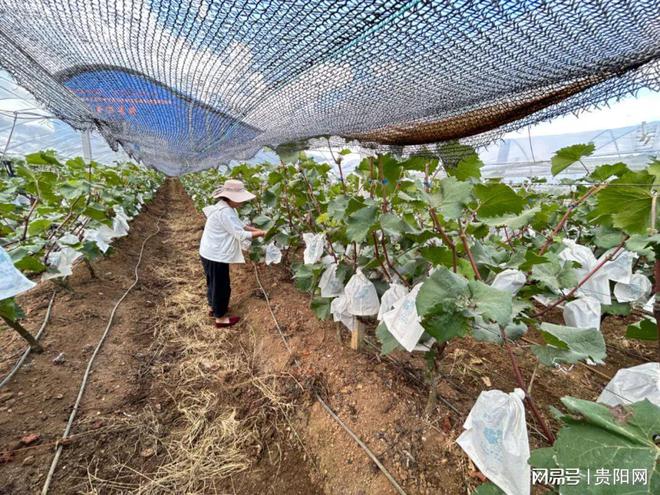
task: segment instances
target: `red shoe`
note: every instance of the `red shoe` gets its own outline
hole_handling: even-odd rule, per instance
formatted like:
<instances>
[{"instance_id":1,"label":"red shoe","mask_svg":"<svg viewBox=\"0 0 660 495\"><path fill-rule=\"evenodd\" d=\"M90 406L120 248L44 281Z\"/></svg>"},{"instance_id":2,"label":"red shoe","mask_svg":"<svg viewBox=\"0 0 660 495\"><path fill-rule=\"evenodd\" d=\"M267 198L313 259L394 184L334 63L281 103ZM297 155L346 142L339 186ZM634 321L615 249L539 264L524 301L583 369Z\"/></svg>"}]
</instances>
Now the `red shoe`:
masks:
<instances>
[{"instance_id":1,"label":"red shoe","mask_svg":"<svg viewBox=\"0 0 660 495\"><path fill-rule=\"evenodd\" d=\"M241 318L237 316L232 316L228 318L230 319L227 323L223 323L215 322L215 327L220 328L230 327L238 323L239 322Z\"/></svg>"}]
</instances>

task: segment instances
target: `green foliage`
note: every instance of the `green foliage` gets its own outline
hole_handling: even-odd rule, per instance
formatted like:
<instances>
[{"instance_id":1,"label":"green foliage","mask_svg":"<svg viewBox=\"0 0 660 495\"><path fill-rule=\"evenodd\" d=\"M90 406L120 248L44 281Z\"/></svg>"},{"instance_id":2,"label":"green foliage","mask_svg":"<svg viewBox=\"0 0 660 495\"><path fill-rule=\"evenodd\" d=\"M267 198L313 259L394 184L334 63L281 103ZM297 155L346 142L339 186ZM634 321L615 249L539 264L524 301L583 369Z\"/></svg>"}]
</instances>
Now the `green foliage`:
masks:
<instances>
[{"instance_id":1,"label":"green foliage","mask_svg":"<svg viewBox=\"0 0 660 495\"><path fill-rule=\"evenodd\" d=\"M601 363L606 356L605 342L602 334L596 328L577 328L546 323L541 323L540 331L547 345L543 346L539 345L532 346L532 350L543 364L550 366L561 363L574 363L588 359Z\"/></svg>"},{"instance_id":2,"label":"green foliage","mask_svg":"<svg viewBox=\"0 0 660 495\"><path fill-rule=\"evenodd\" d=\"M654 318L644 318L638 322L630 325L627 327L626 336L628 338L647 341L658 341L658 333L657 324Z\"/></svg>"},{"instance_id":3,"label":"green foliage","mask_svg":"<svg viewBox=\"0 0 660 495\"><path fill-rule=\"evenodd\" d=\"M491 183L489 184L479 184L474 187L474 195L479 201L478 214L480 218L500 217L507 214L518 214L523 210L524 204L523 198L517 194L512 188L504 184L498 183Z\"/></svg>"},{"instance_id":4,"label":"green foliage","mask_svg":"<svg viewBox=\"0 0 660 495\"><path fill-rule=\"evenodd\" d=\"M331 314L330 310L331 298L316 297L311 301L310 306L311 308L317 317L317 318L321 320L325 320L329 318Z\"/></svg>"},{"instance_id":5,"label":"green foliage","mask_svg":"<svg viewBox=\"0 0 660 495\"><path fill-rule=\"evenodd\" d=\"M461 182L454 177L449 177L440 181L440 189L428 197L428 202L442 214L446 219L456 219L460 218L464 211L465 206L472 200L472 190L473 186L469 183Z\"/></svg>"},{"instance_id":6,"label":"green foliage","mask_svg":"<svg viewBox=\"0 0 660 495\"><path fill-rule=\"evenodd\" d=\"M659 452L654 437L660 429L660 408L646 400L627 406L611 407L588 401L565 396L562 401L569 414L559 416L562 426L552 447L538 449L532 452L529 462L533 467L548 469L558 468L579 470L580 482L576 485L564 485L559 487L561 495L606 495L620 493L622 488L631 494L654 494L660 491L660 473L658 467ZM612 473L615 469L629 471L646 470L647 484L619 486L594 482L594 475L599 468ZM588 479L588 471L592 475Z\"/></svg>"},{"instance_id":7,"label":"green foliage","mask_svg":"<svg viewBox=\"0 0 660 495\"><path fill-rule=\"evenodd\" d=\"M609 186L600 191L597 195L597 205L593 212L592 217L601 223L606 223L628 234L645 234L653 227L651 216L653 194L660 186L660 178L645 170L637 172L627 172L618 179L612 181ZM657 218L652 220L657 224Z\"/></svg>"},{"instance_id":8,"label":"green foliage","mask_svg":"<svg viewBox=\"0 0 660 495\"><path fill-rule=\"evenodd\" d=\"M574 163L577 162L583 158L592 154L595 149L595 145L592 143L587 144L578 144L562 148L556 152L554 156L551 159L551 171L553 175L557 175Z\"/></svg>"},{"instance_id":9,"label":"green foliage","mask_svg":"<svg viewBox=\"0 0 660 495\"><path fill-rule=\"evenodd\" d=\"M66 235L69 239L73 236L75 242L67 241L66 246L80 252L90 261L101 253L93 241L82 241L85 229L93 230L105 225L112 225L113 218L121 207L129 216L137 213L140 201L149 201L164 178L159 173L131 163L116 163L110 167L101 165L95 162L87 163L80 157L62 163L53 151L39 151L28 155L15 166L16 175L10 177L0 172L0 244L9 254L16 268L28 275L36 275L51 269L49 254L57 252L64 245L59 241ZM13 298L2 302L5 316L12 321L20 316Z\"/></svg>"},{"instance_id":10,"label":"green foliage","mask_svg":"<svg viewBox=\"0 0 660 495\"><path fill-rule=\"evenodd\" d=\"M420 154L402 159L383 154L365 158L341 183L328 165L316 163L297 150L288 165L286 156L279 165L238 165L225 175L215 170L183 177L182 181L200 209L213 201L209 194L228 177L241 179L259 198L241 211L254 225L270 230L265 242L277 240L279 246L288 246L296 287L317 296L322 264L306 266L298 263L297 250L304 232L323 232L327 237L326 255L332 243L340 267L361 268L376 284L381 295L386 288L388 276L401 276L411 287L421 282L416 308L426 333L441 341L470 335L479 340L502 344L502 331L510 339L520 338L534 322L534 296L557 298L579 284L577 264L559 259L563 238L575 239L594 250L597 257L607 250L620 244L630 232L622 228L620 205L609 208L608 190L616 191L630 172L624 164L598 166L583 182L561 184L556 189L536 188L533 181L520 187L508 185L496 180L481 181L481 162L473 149L454 142L444 146L439 154L448 177L434 176L439 159ZM603 359L596 333L587 332L582 343L551 329L543 333L547 343L536 351L545 362L570 362L579 359ZM528 281L515 296L486 284L505 268L521 269ZM632 234L625 246L642 256L636 270L649 274L652 252L649 242L654 238L643 232ZM592 145L579 145L560 150L554 160L555 170L566 167L591 153ZM382 324L377 331L383 349L389 352L401 348ZM327 317L329 302L316 296L310 304L320 317ZM613 182L586 200L576 204L592 187L595 180ZM615 303L602 308L606 314L624 314L632 306ZM653 163L638 177L647 177L644 189L646 196L656 175ZM263 244L255 242L254 259L262 259ZM567 223L550 235L573 204ZM469 259L468 250L474 259L478 275ZM462 226L466 238L459 237Z\"/></svg>"}]
</instances>

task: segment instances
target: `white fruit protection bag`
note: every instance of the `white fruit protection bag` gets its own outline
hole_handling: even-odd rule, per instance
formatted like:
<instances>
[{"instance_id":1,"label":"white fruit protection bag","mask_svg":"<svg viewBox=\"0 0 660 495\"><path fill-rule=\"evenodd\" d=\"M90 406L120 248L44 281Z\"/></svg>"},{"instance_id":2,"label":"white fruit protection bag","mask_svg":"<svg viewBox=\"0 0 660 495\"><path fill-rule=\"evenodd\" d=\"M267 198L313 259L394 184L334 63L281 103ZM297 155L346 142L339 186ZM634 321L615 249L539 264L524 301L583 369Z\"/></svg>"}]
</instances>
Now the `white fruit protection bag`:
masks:
<instances>
[{"instance_id":1,"label":"white fruit protection bag","mask_svg":"<svg viewBox=\"0 0 660 495\"><path fill-rule=\"evenodd\" d=\"M327 266L320 279L319 285L321 292L321 297L327 298L341 296L344 292L344 284L337 276L337 269L338 267L336 263L332 263Z\"/></svg>"},{"instance_id":2,"label":"white fruit protection bag","mask_svg":"<svg viewBox=\"0 0 660 495\"><path fill-rule=\"evenodd\" d=\"M42 276L42 280L47 280L55 278L62 278L72 275L73 271L73 265L76 260L82 256L83 254L70 247L66 246L61 248L59 251L50 253L47 262L50 267L54 267L56 271L50 272L45 272Z\"/></svg>"},{"instance_id":3,"label":"white fruit protection bag","mask_svg":"<svg viewBox=\"0 0 660 495\"><path fill-rule=\"evenodd\" d=\"M506 269L499 273L495 278L491 284L491 287L501 290L509 292L515 295L526 283L526 276L522 271L513 269Z\"/></svg>"},{"instance_id":4,"label":"white fruit protection bag","mask_svg":"<svg viewBox=\"0 0 660 495\"><path fill-rule=\"evenodd\" d=\"M562 242L566 248L559 253L559 258L565 262L573 261L579 263L580 267L575 269L578 279L581 279L589 273L598 263L591 249L578 244L574 241L569 239L564 239ZM577 296L586 296L595 298L602 304L611 305L611 299L608 274L601 269L584 283L577 292Z\"/></svg>"},{"instance_id":5,"label":"white fruit protection bag","mask_svg":"<svg viewBox=\"0 0 660 495\"><path fill-rule=\"evenodd\" d=\"M0 300L7 299L30 289L36 285L36 284L25 277L20 271L16 269L8 253L0 246Z\"/></svg>"},{"instance_id":6,"label":"white fruit protection bag","mask_svg":"<svg viewBox=\"0 0 660 495\"><path fill-rule=\"evenodd\" d=\"M629 283L618 282L614 288L614 294L618 302L624 303L626 302L630 302L643 304L649 296L652 290L652 283L645 275L637 273L630 278Z\"/></svg>"},{"instance_id":7,"label":"white fruit protection bag","mask_svg":"<svg viewBox=\"0 0 660 495\"><path fill-rule=\"evenodd\" d=\"M600 331L601 315L601 304L597 299L589 297L582 297L569 302L564 306L563 315L566 326L578 328L595 328Z\"/></svg>"},{"instance_id":8,"label":"white fruit protection bag","mask_svg":"<svg viewBox=\"0 0 660 495\"><path fill-rule=\"evenodd\" d=\"M378 321L382 321L385 313L393 309L394 305L409 293L407 288L395 281L394 283L390 284L387 290L383 293L377 317Z\"/></svg>"},{"instance_id":9,"label":"white fruit protection bag","mask_svg":"<svg viewBox=\"0 0 660 495\"><path fill-rule=\"evenodd\" d=\"M465 430L457 440L458 445L463 449L482 473L508 495L530 495L530 481L531 468L528 463L530 452L523 401L525 393L517 387L513 392L508 394L500 390L490 390L481 392L463 425Z\"/></svg>"},{"instance_id":10,"label":"white fruit protection bag","mask_svg":"<svg viewBox=\"0 0 660 495\"><path fill-rule=\"evenodd\" d=\"M281 262L282 256L282 252L278 246L274 242L270 242L266 247L265 254L265 265L278 264Z\"/></svg>"},{"instance_id":11,"label":"white fruit protection bag","mask_svg":"<svg viewBox=\"0 0 660 495\"><path fill-rule=\"evenodd\" d=\"M611 406L622 405L627 405L647 399L660 408L660 363L652 362L629 368L620 369L608 384L600 395L597 402Z\"/></svg>"},{"instance_id":12,"label":"white fruit protection bag","mask_svg":"<svg viewBox=\"0 0 660 495\"><path fill-rule=\"evenodd\" d=\"M409 293L394 304L394 309L383 314L383 320L386 325L388 330L405 349L409 352L413 351L418 343L420 338L424 332L424 328L420 325L420 318L417 312L416 303L416 297L423 283L418 283Z\"/></svg>"},{"instance_id":13,"label":"white fruit protection bag","mask_svg":"<svg viewBox=\"0 0 660 495\"><path fill-rule=\"evenodd\" d=\"M97 229L85 229L85 233L84 238L87 241L93 241L96 245L101 251L103 253L107 252L110 247L110 244L116 236L115 231L106 225L102 225Z\"/></svg>"},{"instance_id":14,"label":"white fruit protection bag","mask_svg":"<svg viewBox=\"0 0 660 495\"><path fill-rule=\"evenodd\" d=\"M323 254L325 243L325 234L321 233L317 234L311 233L303 233L303 239L305 243L305 247L303 255L305 265L316 264L321 258Z\"/></svg>"},{"instance_id":15,"label":"white fruit protection bag","mask_svg":"<svg viewBox=\"0 0 660 495\"><path fill-rule=\"evenodd\" d=\"M351 314L348 309L348 301L345 295L342 295L332 300L330 308L334 322L340 322L351 331L355 330L356 324L356 317Z\"/></svg>"},{"instance_id":16,"label":"white fruit protection bag","mask_svg":"<svg viewBox=\"0 0 660 495\"><path fill-rule=\"evenodd\" d=\"M116 206L114 209L115 213L115 217L113 219L113 228L116 237L122 237L128 234L130 227L128 223L129 219L122 206Z\"/></svg>"},{"instance_id":17,"label":"white fruit protection bag","mask_svg":"<svg viewBox=\"0 0 660 495\"><path fill-rule=\"evenodd\" d=\"M607 275L608 279L616 282L629 283L632 276L632 268L634 260L639 256L632 252L625 250L621 250L614 256L612 260L605 262L601 270ZM604 253L598 260L599 263L616 250L613 248Z\"/></svg>"},{"instance_id":18,"label":"white fruit protection bag","mask_svg":"<svg viewBox=\"0 0 660 495\"><path fill-rule=\"evenodd\" d=\"M378 314L380 304L375 286L363 273L358 267L357 272L353 275L346 285L344 293L347 299L349 312L353 315L358 316L369 316Z\"/></svg>"}]
</instances>

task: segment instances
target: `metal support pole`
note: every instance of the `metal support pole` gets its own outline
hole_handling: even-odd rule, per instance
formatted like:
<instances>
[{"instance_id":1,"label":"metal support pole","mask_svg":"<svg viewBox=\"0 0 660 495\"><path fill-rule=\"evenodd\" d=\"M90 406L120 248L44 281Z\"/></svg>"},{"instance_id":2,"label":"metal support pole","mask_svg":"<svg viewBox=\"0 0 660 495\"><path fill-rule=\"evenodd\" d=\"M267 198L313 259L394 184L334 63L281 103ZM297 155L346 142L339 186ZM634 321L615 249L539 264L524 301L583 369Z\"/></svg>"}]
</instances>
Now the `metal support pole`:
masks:
<instances>
[{"instance_id":1,"label":"metal support pole","mask_svg":"<svg viewBox=\"0 0 660 495\"><path fill-rule=\"evenodd\" d=\"M83 156L84 160L88 163L92 161L92 152L90 136L90 130L85 130L82 134L82 146Z\"/></svg>"},{"instance_id":2,"label":"metal support pole","mask_svg":"<svg viewBox=\"0 0 660 495\"><path fill-rule=\"evenodd\" d=\"M17 112L14 112L14 116L10 132L1 157L0 160L4 160L7 151L13 135L16 125L18 114Z\"/></svg>"}]
</instances>

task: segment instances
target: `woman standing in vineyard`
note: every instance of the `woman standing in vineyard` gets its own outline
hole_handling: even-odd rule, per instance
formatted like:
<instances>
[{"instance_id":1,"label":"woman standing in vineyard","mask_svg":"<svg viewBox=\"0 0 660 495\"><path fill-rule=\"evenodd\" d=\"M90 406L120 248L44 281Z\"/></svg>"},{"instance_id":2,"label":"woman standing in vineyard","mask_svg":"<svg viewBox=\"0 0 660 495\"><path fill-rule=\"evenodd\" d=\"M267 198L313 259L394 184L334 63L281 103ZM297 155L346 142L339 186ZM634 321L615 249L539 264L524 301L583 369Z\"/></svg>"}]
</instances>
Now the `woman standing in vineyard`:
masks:
<instances>
[{"instance_id":1,"label":"woman standing in vineyard","mask_svg":"<svg viewBox=\"0 0 660 495\"><path fill-rule=\"evenodd\" d=\"M243 243L249 243L251 239L264 236L265 232L250 226L246 226L239 218L236 210L242 204L255 198L255 195L247 191L240 180L228 180L212 193L212 197L219 200L215 205L205 207L203 211L207 218L200 245L200 254L205 273L207 285L207 299L210 310L209 315L215 317L215 324L218 328L232 326L239 321L240 317L227 315L231 291L230 284L229 263L245 263L241 248Z\"/></svg>"}]
</instances>

